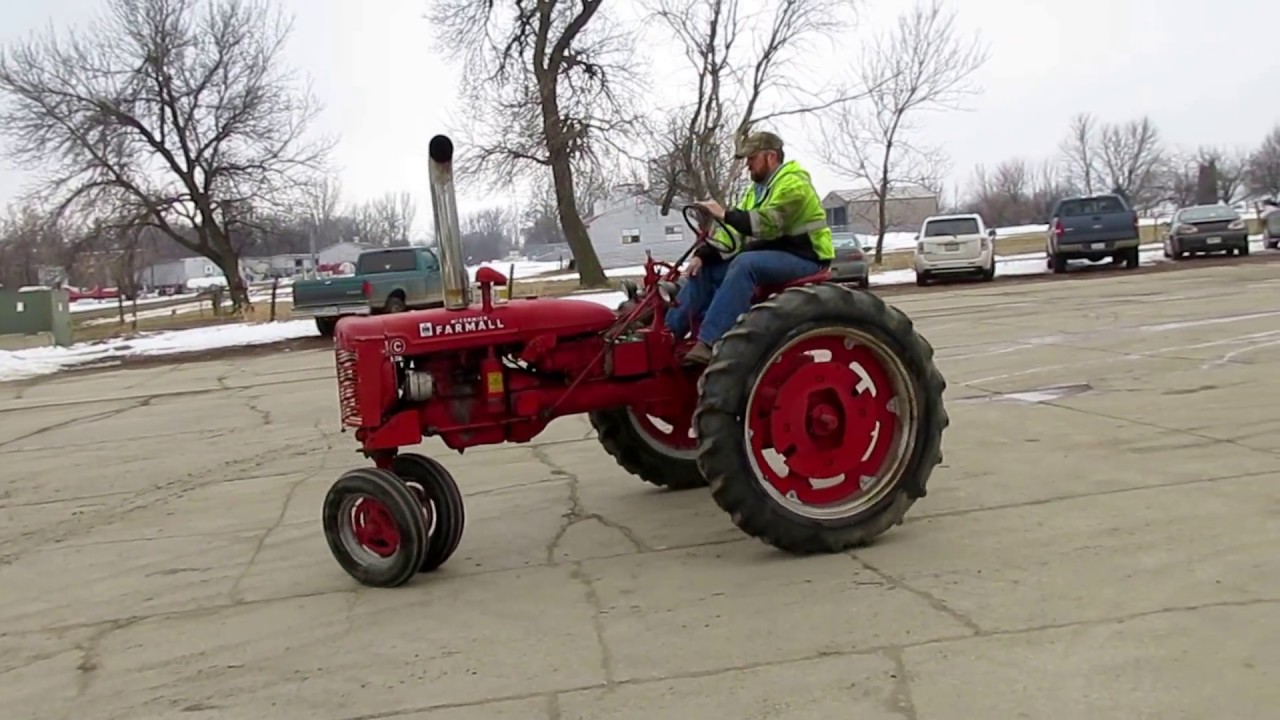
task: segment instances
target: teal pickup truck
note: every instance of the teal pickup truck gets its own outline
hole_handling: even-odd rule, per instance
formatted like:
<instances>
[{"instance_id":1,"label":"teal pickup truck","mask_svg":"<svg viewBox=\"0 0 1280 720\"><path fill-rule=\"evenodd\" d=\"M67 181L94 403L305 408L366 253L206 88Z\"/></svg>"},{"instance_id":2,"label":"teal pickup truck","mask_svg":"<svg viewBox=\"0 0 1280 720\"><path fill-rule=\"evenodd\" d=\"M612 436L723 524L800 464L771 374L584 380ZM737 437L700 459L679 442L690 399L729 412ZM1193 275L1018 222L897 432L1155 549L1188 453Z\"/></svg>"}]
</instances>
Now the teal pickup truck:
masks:
<instances>
[{"instance_id":1,"label":"teal pickup truck","mask_svg":"<svg viewBox=\"0 0 1280 720\"><path fill-rule=\"evenodd\" d=\"M328 337L333 335L338 320L344 316L403 312L409 309L437 307L444 305L439 260L431 249L420 247L399 247L366 251L358 256L355 275L295 281L292 287L293 303L291 313L294 318L313 317L321 334Z\"/></svg>"}]
</instances>

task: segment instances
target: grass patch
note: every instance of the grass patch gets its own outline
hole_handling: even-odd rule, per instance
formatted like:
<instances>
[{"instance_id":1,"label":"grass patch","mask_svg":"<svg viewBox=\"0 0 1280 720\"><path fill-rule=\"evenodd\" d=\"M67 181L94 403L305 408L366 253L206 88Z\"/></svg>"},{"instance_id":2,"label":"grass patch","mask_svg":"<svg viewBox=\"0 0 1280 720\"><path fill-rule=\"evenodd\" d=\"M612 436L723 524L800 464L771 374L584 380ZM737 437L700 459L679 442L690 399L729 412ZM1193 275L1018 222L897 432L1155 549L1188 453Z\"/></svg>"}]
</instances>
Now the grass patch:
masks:
<instances>
[{"instance_id":1,"label":"grass patch","mask_svg":"<svg viewBox=\"0 0 1280 720\"><path fill-rule=\"evenodd\" d=\"M225 314L215 315L207 302L197 310L138 318L136 324L128 314L123 324L116 320L89 325L82 323L76 324L72 329L73 342L89 342L149 332L184 330L225 324L267 322L271 319L269 301L257 301L251 309L242 315ZM291 301L278 300L276 306L276 321L291 320ZM140 314L148 309L144 306L139 308ZM126 305L126 313L131 312Z\"/></svg>"}]
</instances>

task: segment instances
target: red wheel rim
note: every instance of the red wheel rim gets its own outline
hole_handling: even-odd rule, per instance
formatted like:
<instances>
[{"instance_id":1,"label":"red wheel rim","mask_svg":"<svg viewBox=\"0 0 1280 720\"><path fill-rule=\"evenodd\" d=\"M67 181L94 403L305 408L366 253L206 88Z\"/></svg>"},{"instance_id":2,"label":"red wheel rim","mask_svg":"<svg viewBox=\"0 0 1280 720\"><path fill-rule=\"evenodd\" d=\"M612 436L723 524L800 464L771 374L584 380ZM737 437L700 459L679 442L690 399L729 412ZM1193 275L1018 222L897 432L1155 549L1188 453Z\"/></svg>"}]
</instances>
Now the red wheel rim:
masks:
<instances>
[{"instance_id":1,"label":"red wheel rim","mask_svg":"<svg viewBox=\"0 0 1280 720\"><path fill-rule=\"evenodd\" d=\"M635 427L646 441L662 452L684 456L695 457L698 445L697 440L692 431L692 416L682 418L675 422L649 415L639 410L629 409L628 413Z\"/></svg>"},{"instance_id":2,"label":"red wheel rim","mask_svg":"<svg viewBox=\"0 0 1280 720\"><path fill-rule=\"evenodd\" d=\"M367 496L358 496L351 505L349 518L352 535L359 546L380 558L389 558L398 551L401 539L398 524L389 509L377 499Z\"/></svg>"},{"instance_id":3,"label":"red wheel rim","mask_svg":"<svg viewBox=\"0 0 1280 720\"><path fill-rule=\"evenodd\" d=\"M817 519L838 519L856 515L878 502L896 485L914 446L914 423L918 413L915 386L902 362L881 340L863 331L847 328L826 328L801 335L778 351L756 381L749 396L744 426L750 462L764 488L774 499L798 514Z\"/></svg>"}]
</instances>

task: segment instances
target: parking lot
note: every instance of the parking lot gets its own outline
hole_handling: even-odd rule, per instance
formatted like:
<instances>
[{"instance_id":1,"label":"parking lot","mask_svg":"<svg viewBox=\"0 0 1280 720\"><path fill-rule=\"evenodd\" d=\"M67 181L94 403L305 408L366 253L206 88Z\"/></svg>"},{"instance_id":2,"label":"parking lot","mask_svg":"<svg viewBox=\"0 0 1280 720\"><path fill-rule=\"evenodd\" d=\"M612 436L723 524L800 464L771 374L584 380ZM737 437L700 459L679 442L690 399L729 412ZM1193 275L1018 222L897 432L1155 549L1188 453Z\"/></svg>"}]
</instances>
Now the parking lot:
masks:
<instances>
[{"instance_id":1,"label":"parking lot","mask_svg":"<svg viewBox=\"0 0 1280 720\"><path fill-rule=\"evenodd\" d=\"M802 559L785 556L741 535L703 491L661 493L619 470L597 444L584 417L559 420L535 445L480 448L462 455L427 446L457 477L468 499L468 527L459 551L444 569L397 590L362 589L331 558L320 527L321 499L341 471L363 464L352 436L339 433L331 354L312 350L54 376L29 385L0 385L0 716L4 718L331 720L355 718L545 720L757 718L907 720L1275 718L1280 701L1280 426L1275 374L1280 364L1280 264L1257 263L1138 275L1118 272L1076 281L965 286L895 297L931 341L949 385L945 460L906 522L863 551Z\"/></svg>"}]
</instances>

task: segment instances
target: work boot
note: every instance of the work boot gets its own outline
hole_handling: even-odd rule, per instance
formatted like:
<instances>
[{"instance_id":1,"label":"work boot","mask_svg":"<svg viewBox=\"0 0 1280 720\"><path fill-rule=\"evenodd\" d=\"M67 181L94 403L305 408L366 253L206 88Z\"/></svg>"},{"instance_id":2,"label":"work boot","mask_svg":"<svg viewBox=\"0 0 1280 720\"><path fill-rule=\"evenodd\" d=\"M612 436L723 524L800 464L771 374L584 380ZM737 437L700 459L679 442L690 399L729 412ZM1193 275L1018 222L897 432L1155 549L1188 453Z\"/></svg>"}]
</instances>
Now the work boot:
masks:
<instances>
[{"instance_id":1,"label":"work boot","mask_svg":"<svg viewBox=\"0 0 1280 720\"><path fill-rule=\"evenodd\" d=\"M699 341L686 353L682 361L683 365L704 365L709 363L712 355L712 350L706 343Z\"/></svg>"}]
</instances>

